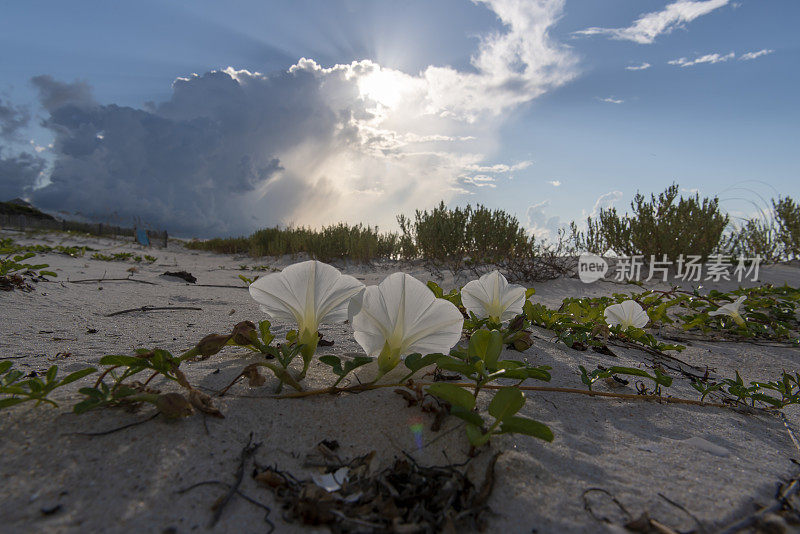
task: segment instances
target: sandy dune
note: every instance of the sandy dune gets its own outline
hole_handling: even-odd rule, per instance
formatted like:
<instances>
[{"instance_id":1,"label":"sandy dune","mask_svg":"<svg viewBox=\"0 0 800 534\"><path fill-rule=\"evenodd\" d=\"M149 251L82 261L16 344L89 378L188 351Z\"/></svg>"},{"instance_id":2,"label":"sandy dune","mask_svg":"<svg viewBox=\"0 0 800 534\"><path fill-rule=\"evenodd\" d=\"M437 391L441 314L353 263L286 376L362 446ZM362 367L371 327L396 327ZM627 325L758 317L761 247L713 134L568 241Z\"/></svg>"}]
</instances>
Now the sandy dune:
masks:
<instances>
[{"instance_id":1,"label":"sandy dune","mask_svg":"<svg viewBox=\"0 0 800 534\"><path fill-rule=\"evenodd\" d=\"M376 467L384 468L405 451L423 465L463 462L469 449L458 420L450 417L438 433L430 432L432 418L387 389L340 397L323 396L297 400L270 400L272 377L262 389L239 383L217 403L225 419L194 417L178 421L155 420L105 436L86 437L73 433L102 431L150 417L150 407L135 415L121 410L101 410L78 416L70 412L79 387L92 383L92 377L56 393L60 408L24 404L0 412L0 532L187 532L208 530L212 504L226 491L210 484L179 495L178 490L209 479L232 482L241 450L250 435L262 444L253 458L259 465L274 465L303 479L311 476L302 458L322 440L337 440L341 457L350 458L376 450ZM489 532L582 532L623 531L622 523L643 513L680 532L703 528L712 532L772 502L778 485L796 475L798 451L779 415L747 414L728 409L622 401L556 393L530 393L522 414L548 423L556 435L553 444L515 435L494 439L490 452L501 451L490 501ZM226 333L236 322L263 318L237 274L260 274L239 269L240 264L286 266L292 259L273 261L193 252L172 241L167 249L144 250L128 242L50 234L29 237L5 230L20 243L87 245L106 253L126 251L157 256L155 264L138 266L132 277L155 285L123 281L72 283L77 280L126 277L133 263L107 262L48 253L43 259L59 276L54 282L39 282L33 292L0 292L0 357L11 357L25 371L43 371L55 361L64 372L77 370L107 354L126 354L139 347L184 351L209 332ZM781 370L798 370L798 349L731 343L694 342L679 358L698 367L712 366L718 376L731 376L737 368L746 380L777 378ZM534 346L523 354L507 350L504 356L552 366L552 385L581 387L577 366L652 364L650 355L616 347L617 358L589 351L579 352L551 342L551 333L538 331ZM190 381L214 391L226 385L249 360L243 349L229 348L203 362L185 365ZM566 296L595 295L620 291L621 286L603 282L586 285L573 278L538 284L534 300L554 307ZM263 511L240 499L233 499L213 531L220 532L266 532ZM241 489L271 507L277 533L309 530L284 521L271 493L251 480L249 465ZM321 333L335 343L318 354L360 352L347 324L325 326ZM399 267L382 263L376 266L338 266L368 284L374 284ZM800 284L799 268L782 266L763 269L762 280ZM197 284L242 286L237 288L203 287L159 276L166 271L185 270L197 277ZM308 388L329 385L327 367L315 361L307 379ZM143 306L177 306L201 308L127 313L107 318L110 313ZM697 398L688 381L676 375L670 395ZM478 484L491 453L483 453L469 465ZM420 449L409 427L420 419L425 423ZM800 430L800 410L786 409L789 425ZM406 271L424 281L431 278L422 266L407 266ZM273 331L281 336L291 325L275 324ZM628 518L610 498L624 505Z\"/></svg>"}]
</instances>

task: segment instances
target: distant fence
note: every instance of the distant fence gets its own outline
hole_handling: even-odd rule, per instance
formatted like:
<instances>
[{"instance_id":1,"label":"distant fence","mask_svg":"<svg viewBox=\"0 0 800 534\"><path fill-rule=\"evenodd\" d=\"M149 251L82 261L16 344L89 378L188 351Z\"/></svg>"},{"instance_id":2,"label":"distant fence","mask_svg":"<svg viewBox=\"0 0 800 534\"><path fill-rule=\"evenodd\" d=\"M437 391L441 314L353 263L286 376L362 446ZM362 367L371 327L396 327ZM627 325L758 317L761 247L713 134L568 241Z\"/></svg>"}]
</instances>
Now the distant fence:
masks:
<instances>
[{"instance_id":1,"label":"distant fence","mask_svg":"<svg viewBox=\"0 0 800 534\"><path fill-rule=\"evenodd\" d=\"M81 232L99 236L128 237L135 239L136 233L136 228L129 228L110 225L102 223L90 223L62 220L41 219L20 215L0 214L0 227L12 227L24 230L29 229L46 229ZM146 233L151 243L157 243L166 247L168 242L168 231L157 231L147 229Z\"/></svg>"}]
</instances>

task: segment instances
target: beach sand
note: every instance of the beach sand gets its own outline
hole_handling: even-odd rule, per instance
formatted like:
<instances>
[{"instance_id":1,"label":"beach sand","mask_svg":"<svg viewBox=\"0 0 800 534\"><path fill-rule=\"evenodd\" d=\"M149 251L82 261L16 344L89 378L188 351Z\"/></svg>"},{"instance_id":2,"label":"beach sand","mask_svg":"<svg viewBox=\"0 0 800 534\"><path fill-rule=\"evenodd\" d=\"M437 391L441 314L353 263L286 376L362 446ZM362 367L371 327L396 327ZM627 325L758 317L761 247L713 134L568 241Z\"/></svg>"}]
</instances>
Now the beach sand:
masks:
<instances>
[{"instance_id":1,"label":"beach sand","mask_svg":"<svg viewBox=\"0 0 800 534\"><path fill-rule=\"evenodd\" d=\"M389 388L352 395L272 400L274 377L264 387L250 388L242 381L216 402L225 419L193 417L171 422L162 417L109 435L88 437L74 433L103 431L148 418L153 410L148 405L138 413L106 408L78 416L70 411L79 398L77 388L93 384L94 376L56 391L59 408L26 404L0 411L0 532L265 532L264 511L237 497L226 507L217 525L211 530L211 506L226 490L209 484L181 494L177 491L207 479L233 483L241 451L251 437L261 444L253 458L258 465L272 465L301 479L312 476L302 459L322 440L337 440L339 457L352 458L376 450L374 469L385 469L406 452L423 466L465 462L469 448L460 420L448 417L439 433L429 430L434 417L410 406ZM494 490L489 500L488 532L529 533L624 531L622 524L644 513L677 531L716 530L774 502L776 489L800 470L793 461L800 454L779 414L750 414L719 408L609 399L559 393L529 392L521 414L547 423L556 435L552 444L524 436L502 436L469 464L469 474L479 485L493 452L503 452L496 465ZM0 292L0 357L12 357L20 370L42 372L55 362L63 373L78 370L108 354L131 354L133 349L161 347L180 354L208 333L226 333L239 321L265 318L237 275L264 274L239 270L240 264L283 267L294 261L227 256L187 250L176 240L166 249L146 249L128 242L53 233L30 235L5 230L0 235L25 243L88 245L106 254L126 251L157 256L156 263L136 265L140 272L126 272L134 263L110 262L52 254L36 257L58 274L56 280L36 283L34 292ZM714 368L716 377L731 377L737 369L745 380L776 379L782 370L798 371L798 349L738 343L695 341L677 357L693 366ZM552 367L552 385L581 388L578 365L652 365L652 355L613 346L616 357L554 344L552 333L537 329L533 347L524 353L506 350L503 356ZM244 349L230 347L207 360L182 366L192 383L215 391L227 385L252 358ZM578 279L564 278L536 285L533 301L556 307L567 296L590 296L637 289L606 282L583 284ZM257 485L251 476L252 462L246 466L241 491L271 506L276 532L303 532L315 529L285 522L271 492ZM320 332L335 345L319 349L318 354L361 353L348 324L324 325ZM388 261L374 266L336 265L369 285L400 268ZM800 285L800 268L775 266L762 268L761 280ZM329 386L331 373L315 359L304 385L309 388ZM670 372L675 379L670 395L694 399L698 397L687 379ZM111 313L144 306L176 306L201 308L127 313L109 317ZM159 275L180 269L194 274L198 285ZM784 410L790 427L800 430L800 410L793 406ZM424 282L431 278L422 265L405 265L405 270ZM129 277L155 285L123 281L73 283L85 279ZM420 420L424 423L421 449L410 427ZM272 330L281 338L292 326L276 322ZM178 391L175 385L153 382L154 387ZM448 290L455 282L448 278L439 281ZM633 384L616 391L636 393ZM241 286L203 288L199 284Z\"/></svg>"}]
</instances>

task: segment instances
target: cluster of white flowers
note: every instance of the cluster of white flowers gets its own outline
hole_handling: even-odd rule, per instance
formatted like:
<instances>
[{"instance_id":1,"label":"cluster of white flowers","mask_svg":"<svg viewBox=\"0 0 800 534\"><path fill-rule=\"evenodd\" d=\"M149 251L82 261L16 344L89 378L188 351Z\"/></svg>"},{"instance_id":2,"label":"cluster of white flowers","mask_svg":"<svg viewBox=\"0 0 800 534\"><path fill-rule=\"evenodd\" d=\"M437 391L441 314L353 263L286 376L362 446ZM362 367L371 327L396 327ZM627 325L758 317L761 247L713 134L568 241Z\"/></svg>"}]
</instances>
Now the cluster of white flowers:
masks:
<instances>
[{"instance_id":1,"label":"cluster of white flowers","mask_svg":"<svg viewBox=\"0 0 800 534\"><path fill-rule=\"evenodd\" d=\"M366 287L352 276L344 275L332 266L313 260L291 265L281 272L265 276L250 285L250 293L270 319L295 323L298 329L298 343L304 345L304 374L317 346L319 324L349 321L354 331L354 337L368 355L378 358L379 376L387 373L399 363L404 356L414 353L447 353L461 338L464 317L455 305L445 299L437 299L426 285L410 275L399 272L390 275L376 286ZM525 288L508 282L497 270L467 284L461 291L462 301L466 309L481 318L488 318L497 323L509 320L521 313L525 299Z\"/></svg>"},{"instance_id":2,"label":"cluster of white flowers","mask_svg":"<svg viewBox=\"0 0 800 534\"><path fill-rule=\"evenodd\" d=\"M345 275L330 265L312 260L289 266L281 272L262 277L249 286L250 293L272 320L291 322L297 325L298 343L303 344L304 375L317 348L319 324L349 321L354 331L354 337L368 355L377 358L379 377L389 372L408 354L446 353L461 339L464 318L457 307L447 300L436 298L427 286L410 275L400 272L389 275L379 285L367 287L352 276ZM509 283L500 272L495 270L465 285L461 291L462 302L467 311L497 323L509 321L522 312L525 300L525 287ZM629 300L608 306L603 312L607 323L612 326L643 328L650 321L647 313L636 301ZM742 300L724 306L708 315L726 314L741 322L738 310Z\"/></svg>"},{"instance_id":3,"label":"cluster of white flowers","mask_svg":"<svg viewBox=\"0 0 800 534\"><path fill-rule=\"evenodd\" d=\"M643 328L649 323L649 317L647 313L640 304L633 300L627 300L617 304L611 305L605 308L604 315L607 323L611 326L621 326L624 330L630 327ZM716 310L708 313L709 316L725 315L731 317L738 325L742 326L746 324L744 319L740 311L741 306L747 297L742 295L736 301L722 305Z\"/></svg>"}]
</instances>

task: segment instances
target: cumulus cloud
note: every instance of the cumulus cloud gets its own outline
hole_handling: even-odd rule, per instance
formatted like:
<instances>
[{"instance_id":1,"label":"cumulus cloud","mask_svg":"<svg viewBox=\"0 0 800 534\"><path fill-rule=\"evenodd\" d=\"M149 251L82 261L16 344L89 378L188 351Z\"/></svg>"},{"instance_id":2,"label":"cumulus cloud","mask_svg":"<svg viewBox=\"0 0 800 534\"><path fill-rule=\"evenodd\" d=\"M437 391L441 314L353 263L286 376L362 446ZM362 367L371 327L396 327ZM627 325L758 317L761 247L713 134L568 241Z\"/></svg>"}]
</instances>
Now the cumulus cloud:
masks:
<instances>
[{"instance_id":1,"label":"cumulus cloud","mask_svg":"<svg viewBox=\"0 0 800 534\"><path fill-rule=\"evenodd\" d=\"M774 50L768 49L763 49L759 51L749 52L742 54L739 58L739 60L750 60L770 54L774 52Z\"/></svg>"},{"instance_id":2,"label":"cumulus cloud","mask_svg":"<svg viewBox=\"0 0 800 534\"><path fill-rule=\"evenodd\" d=\"M602 102L608 103L619 104L624 103L624 99L616 99L612 97L600 98L598 96L598 100Z\"/></svg>"},{"instance_id":3,"label":"cumulus cloud","mask_svg":"<svg viewBox=\"0 0 800 534\"><path fill-rule=\"evenodd\" d=\"M558 180L557 180L548 181L548 183L554 187L558 187L562 185L562 182Z\"/></svg>"},{"instance_id":4,"label":"cumulus cloud","mask_svg":"<svg viewBox=\"0 0 800 534\"><path fill-rule=\"evenodd\" d=\"M645 70L651 67L651 64L650 64L646 62L641 63L643 64L638 65L634 65L626 66L625 69L630 71Z\"/></svg>"},{"instance_id":5,"label":"cumulus cloud","mask_svg":"<svg viewBox=\"0 0 800 534\"><path fill-rule=\"evenodd\" d=\"M550 200L545 200L536 204L529 206L526 212L528 232L538 239L551 240L557 237L560 230L565 230L569 229L569 223L563 220L557 215L552 215L548 213L550 206ZM616 190L600 195L596 200L591 211L587 214L586 210L582 210L583 220L574 221L579 229L587 227L584 219L588 216L594 218L598 217L601 210L613 207L624 196L621 191Z\"/></svg>"},{"instance_id":6,"label":"cumulus cloud","mask_svg":"<svg viewBox=\"0 0 800 534\"><path fill-rule=\"evenodd\" d=\"M683 67L688 67L704 63L713 64L730 60L735 58L735 53L731 52L731 53L723 55L716 53L704 55L691 60L684 57L668 61L668 64Z\"/></svg>"},{"instance_id":7,"label":"cumulus cloud","mask_svg":"<svg viewBox=\"0 0 800 534\"><path fill-rule=\"evenodd\" d=\"M592 210L589 215L591 217L597 217L601 210L610 208L623 197L623 192L616 190L600 195L594 205Z\"/></svg>"},{"instance_id":8,"label":"cumulus cloud","mask_svg":"<svg viewBox=\"0 0 800 534\"><path fill-rule=\"evenodd\" d=\"M679 0L665 6L663 10L644 14L634 21L631 26L623 28L612 28L592 27L574 33L581 35L606 35L613 39L632 41L641 44L652 44L660 34L668 34L678 28L682 28L685 24L728 4L729 0L707 0L701 1Z\"/></svg>"},{"instance_id":9,"label":"cumulus cloud","mask_svg":"<svg viewBox=\"0 0 800 534\"><path fill-rule=\"evenodd\" d=\"M492 10L503 25L502 30L482 38L467 71L431 65L417 74L409 74L366 60L326 67L304 57L284 72L265 74L232 68L176 78L169 100L139 109L96 102L86 82L65 83L43 75L32 80L48 115L43 124L55 135L50 183L32 194L35 204L55 209L79 210L98 219L113 211L123 217L137 217L178 234L213 235L244 233L265 225L296 223L315 226L340 221L393 225L395 215L497 184L497 180L532 164L528 162L493 163L488 155L496 148L498 128L506 116L518 106L572 79L576 74L574 53L550 39L549 31L560 16L564 0L476 0Z\"/></svg>"},{"instance_id":10,"label":"cumulus cloud","mask_svg":"<svg viewBox=\"0 0 800 534\"><path fill-rule=\"evenodd\" d=\"M545 200L536 204L529 206L526 212L528 231L532 235L538 240L551 240L557 237L559 230L567 227L566 223L562 222L559 216L554 216L547 213L550 204L550 200Z\"/></svg>"}]
</instances>

